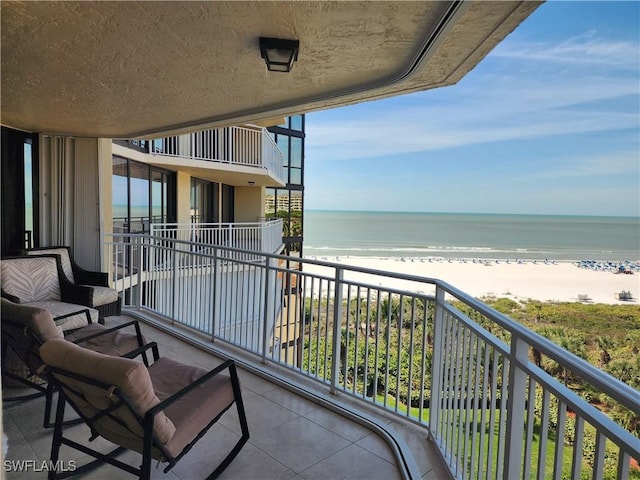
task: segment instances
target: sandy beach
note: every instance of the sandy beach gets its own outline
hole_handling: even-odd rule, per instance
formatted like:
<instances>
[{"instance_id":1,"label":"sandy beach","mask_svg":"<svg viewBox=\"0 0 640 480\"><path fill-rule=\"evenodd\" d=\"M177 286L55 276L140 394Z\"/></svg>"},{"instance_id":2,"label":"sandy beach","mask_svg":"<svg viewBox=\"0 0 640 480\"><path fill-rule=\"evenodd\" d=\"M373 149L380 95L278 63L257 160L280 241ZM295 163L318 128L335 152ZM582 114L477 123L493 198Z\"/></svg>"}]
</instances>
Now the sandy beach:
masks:
<instances>
[{"instance_id":1,"label":"sandy beach","mask_svg":"<svg viewBox=\"0 0 640 480\"><path fill-rule=\"evenodd\" d=\"M349 257L324 257L320 260L363 268L396 272L406 274L440 279L475 297L480 298L489 296L510 298L517 301L531 300L562 302L586 301L592 303L640 305L637 300L640 295L640 274L615 274L609 271L597 271L578 267L572 262L539 262L527 261L518 263L512 260L508 264L505 260L484 262L480 261L449 259L401 258ZM409 281L394 279L384 282L384 286L415 291L420 290L421 286ZM303 270L310 273L323 273L327 271L319 266L306 264ZM632 300L623 301L616 298L616 294L624 291L631 291ZM347 273L344 278L356 280L364 280L365 276L358 273Z\"/></svg>"}]
</instances>

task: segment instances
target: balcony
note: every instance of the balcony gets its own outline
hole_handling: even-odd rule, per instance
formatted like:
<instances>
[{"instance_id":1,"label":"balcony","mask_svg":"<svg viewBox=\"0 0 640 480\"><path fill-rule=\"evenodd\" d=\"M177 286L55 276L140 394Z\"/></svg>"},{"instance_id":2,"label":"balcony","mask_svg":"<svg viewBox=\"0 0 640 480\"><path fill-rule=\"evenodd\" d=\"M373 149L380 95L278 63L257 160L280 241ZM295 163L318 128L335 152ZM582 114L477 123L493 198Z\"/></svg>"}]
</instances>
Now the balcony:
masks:
<instances>
[{"instance_id":1,"label":"balcony","mask_svg":"<svg viewBox=\"0 0 640 480\"><path fill-rule=\"evenodd\" d=\"M242 380L247 398L252 439L225 475L229 478L327 478L458 478L462 479L569 478L637 478L640 444L637 438L528 359L530 348L558 364L568 375L588 382L599 399L605 395L636 416L640 410L640 393L448 284L440 280L344 266L318 261L241 250L145 235L117 235L104 241L114 284L123 294L125 312L144 321L148 337L161 343L162 354L212 367L225 357L233 357L244 370ZM34 406L5 406L9 431L22 435L33 453L26 458L45 458L49 434L34 426ZM198 478L215 446L216 439L174 472L178 477ZM140 268L127 274L120 261L135 256ZM414 283L408 291L393 286L397 279ZM236 435L222 423L222 435ZM302 265L302 270L289 268L289 264Z\"/></svg>"},{"instance_id":2,"label":"balcony","mask_svg":"<svg viewBox=\"0 0 640 480\"><path fill-rule=\"evenodd\" d=\"M213 162L222 167L229 167L249 172L253 169L259 169L282 185L286 184L286 175L284 167L285 157L266 129L257 127L230 127L218 129L207 130L184 135L155 139L147 145L153 155L159 157L176 157L198 161Z\"/></svg>"},{"instance_id":3,"label":"balcony","mask_svg":"<svg viewBox=\"0 0 640 480\"><path fill-rule=\"evenodd\" d=\"M288 390L241 367L239 373L251 436L249 442L220 479L287 479L362 478L391 480L402 478L402 467L397 464L394 453L377 430L366 427ZM43 429L41 424L44 407L44 398L22 403L4 403L3 410L4 429L9 439L9 451L4 461L36 460L38 465L49 460L52 429ZM166 474L152 467L152 478L174 480L178 479L193 480L206 477L225 454L224 447L239 436L235 411L224 416L172 471ZM143 323L142 330L145 337L158 343L161 355L187 363L210 369L222 363L222 359L198 348L172 334ZM420 473L432 480L446 478L446 469L439 459L435 448L418 435L419 431L395 421L393 426L384 425L386 429L396 428L417 453L422 452ZM86 478L128 479L133 477L109 465L104 465L86 474ZM86 442L91 433L83 424L70 428L72 438L81 443ZM62 458L69 466L69 460L76 460L80 466L84 460L77 451L63 450ZM7 480L39 478L31 471L6 473ZM137 454L128 453L117 458L133 465L138 461ZM98 439L92 442L92 448L104 447L108 451L108 442ZM109 317L108 322L113 325L131 317Z\"/></svg>"}]
</instances>

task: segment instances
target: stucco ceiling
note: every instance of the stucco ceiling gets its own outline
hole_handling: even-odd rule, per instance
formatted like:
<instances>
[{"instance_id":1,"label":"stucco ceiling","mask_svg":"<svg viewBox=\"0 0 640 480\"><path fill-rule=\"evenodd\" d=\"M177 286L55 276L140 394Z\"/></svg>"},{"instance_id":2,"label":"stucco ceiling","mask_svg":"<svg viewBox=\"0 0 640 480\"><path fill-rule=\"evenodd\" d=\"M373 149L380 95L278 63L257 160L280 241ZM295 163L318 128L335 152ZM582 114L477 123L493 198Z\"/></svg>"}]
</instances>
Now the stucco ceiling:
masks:
<instances>
[{"instance_id":1,"label":"stucco ceiling","mask_svg":"<svg viewBox=\"0 0 640 480\"><path fill-rule=\"evenodd\" d=\"M276 1L239 2L1 2L1 124L33 132L114 138L151 137L209 127L252 122L456 83L538 6L538 2L343 1L324 2ZM299 39L299 58L291 73L268 72L258 50L259 36Z\"/></svg>"}]
</instances>

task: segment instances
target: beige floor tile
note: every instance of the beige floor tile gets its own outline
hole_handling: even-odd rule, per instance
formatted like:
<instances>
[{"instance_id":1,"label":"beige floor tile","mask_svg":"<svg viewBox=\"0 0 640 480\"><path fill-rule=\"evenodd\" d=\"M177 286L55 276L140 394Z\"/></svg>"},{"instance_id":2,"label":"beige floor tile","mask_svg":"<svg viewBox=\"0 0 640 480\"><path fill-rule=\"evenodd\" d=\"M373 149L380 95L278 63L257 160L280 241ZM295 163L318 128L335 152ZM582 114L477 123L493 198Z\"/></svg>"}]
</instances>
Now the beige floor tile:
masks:
<instances>
[{"instance_id":1,"label":"beige floor tile","mask_svg":"<svg viewBox=\"0 0 640 480\"><path fill-rule=\"evenodd\" d=\"M319 408L309 413L304 415L304 417L350 441L355 442L372 433L371 430L329 410L323 408Z\"/></svg>"},{"instance_id":2,"label":"beige floor tile","mask_svg":"<svg viewBox=\"0 0 640 480\"><path fill-rule=\"evenodd\" d=\"M302 417L296 419L272 429L259 432L251 437L251 443L295 472L300 473L349 445L349 441Z\"/></svg>"},{"instance_id":3,"label":"beige floor tile","mask_svg":"<svg viewBox=\"0 0 640 480\"><path fill-rule=\"evenodd\" d=\"M356 480L360 479L365 480L400 480L402 476L396 465L388 462L366 450L358 446L353 444L302 472L301 475L308 480L324 480L328 479L337 480Z\"/></svg>"},{"instance_id":4,"label":"beige floor tile","mask_svg":"<svg viewBox=\"0 0 640 480\"><path fill-rule=\"evenodd\" d=\"M236 458L220 477L221 480L236 480L240 479L245 480L286 480L293 479L297 474L250 443L248 443Z\"/></svg>"},{"instance_id":5,"label":"beige floor tile","mask_svg":"<svg viewBox=\"0 0 640 480\"><path fill-rule=\"evenodd\" d=\"M262 394L263 396L288 409L293 411L298 414L305 415L322 408L317 404L291 392L283 388L278 388Z\"/></svg>"},{"instance_id":6,"label":"beige floor tile","mask_svg":"<svg viewBox=\"0 0 640 480\"><path fill-rule=\"evenodd\" d=\"M263 394L268 392L272 390L280 388L275 384L258 376L241 369L239 369L238 374L242 388L244 389L248 389L258 394Z\"/></svg>"},{"instance_id":7,"label":"beige floor tile","mask_svg":"<svg viewBox=\"0 0 640 480\"><path fill-rule=\"evenodd\" d=\"M247 396L242 395L249 429L251 436L259 432L271 430L300 416L292 411L279 405L271 400L259 395ZM234 406L227 411L220 419L220 423L224 425L236 433L240 434L240 428L238 418L237 410Z\"/></svg>"}]
</instances>

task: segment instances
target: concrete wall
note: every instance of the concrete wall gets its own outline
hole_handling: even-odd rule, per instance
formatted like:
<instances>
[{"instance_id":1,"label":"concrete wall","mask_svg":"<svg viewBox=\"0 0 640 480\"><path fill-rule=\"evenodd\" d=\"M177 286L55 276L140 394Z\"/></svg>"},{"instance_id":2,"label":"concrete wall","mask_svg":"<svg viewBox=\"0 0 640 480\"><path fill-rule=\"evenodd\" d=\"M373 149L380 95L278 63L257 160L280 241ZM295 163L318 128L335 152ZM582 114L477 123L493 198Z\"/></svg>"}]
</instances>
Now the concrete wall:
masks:
<instances>
[{"instance_id":1,"label":"concrete wall","mask_svg":"<svg viewBox=\"0 0 640 480\"><path fill-rule=\"evenodd\" d=\"M176 175L176 191L177 199L176 197L177 223L190 223L191 219L191 215L190 211L191 203L190 195L191 191L191 175L185 172L178 171Z\"/></svg>"},{"instance_id":2,"label":"concrete wall","mask_svg":"<svg viewBox=\"0 0 640 480\"><path fill-rule=\"evenodd\" d=\"M265 201L265 189L260 187L235 187L235 201L234 205L235 213L235 221L240 223L245 222L256 222L265 215L264 211Z\"/></svg>"}]
</instances>

